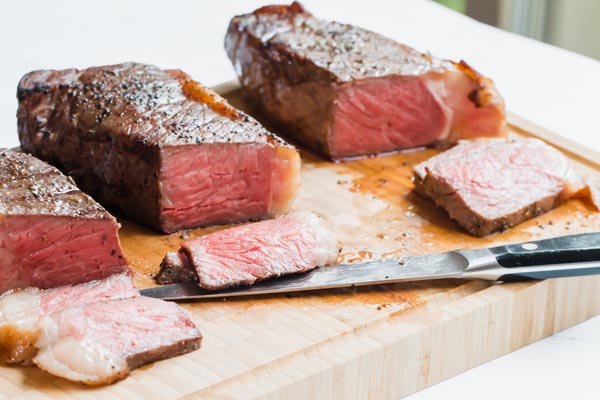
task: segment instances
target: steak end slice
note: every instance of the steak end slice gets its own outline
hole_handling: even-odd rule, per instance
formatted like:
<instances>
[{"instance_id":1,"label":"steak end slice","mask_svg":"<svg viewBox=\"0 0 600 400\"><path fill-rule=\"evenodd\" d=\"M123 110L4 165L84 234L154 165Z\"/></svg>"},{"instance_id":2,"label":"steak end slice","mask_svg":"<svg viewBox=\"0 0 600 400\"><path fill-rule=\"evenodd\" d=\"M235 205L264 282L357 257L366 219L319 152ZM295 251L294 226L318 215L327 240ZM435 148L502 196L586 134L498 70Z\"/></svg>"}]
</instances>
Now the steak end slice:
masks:
<instances>
[{"instance_id":1,"label":"steak end slice","mask_svg":"<svg viewBox=\"0 0 600 400\"><path fill-rule=\"evenodd\" d=\"M161 263L159 272L155 277L155 281L160 284L167 284L179 282L187 282L198 281L198 276L187 255L181 250L177 252L168 252Z\"/></svg>"},{"instance_id":2,"label":"steak end slice","mask_svg":"<svg viewBox=\"0 0 600 400\"><path fill-rule=\"evenodd\" d=\"M196 279L199 285L205 289L214 290L243 285L251 285L257 281L288 274L304 272L317 267L331 264L336 261L339 251L339 245L334 233L320 216L308 211L298 211L273 219L231 228L183 242L180 252L167 254L161 265L161 270L156 278L159 283L170 283Z\"/></svg>"},{"instance_id":3,"label":"steak end slice","mask_svg":"<svg viewBox=\"0 0 600 400\"><path fill-rule=\"evenodd\" d=\"M572 167L567 157L552 147L537 139L510 140L506 139L481 139L472 141L462 141L455 147L425 161L414 168L415 190L441 207L470 234L476 236L484 236L507 229L522 222L551 210L571 197L578 196L594 197L589 194L591 188Z\"/></svg>"},{"instance_id":4,"label":"steak end slice","mask_svg":"<svg viewBox=\"0 0 600 400\"><path fill-rule=\"evenodd\" d=\"M200 332L186 313L176 304L141 296L132 298L100 302L70 307L41 318L39 324L42 333L36 345L40 349L33 361L38 367L54 375L93 386L108 384L125 378L134 369L146 364L187 353L199 349L202 337Z\"/></svg>"},{"instance_id":5,"label":"steak end slice","mask_svg":"<svg viewBox=\"0 0 600 400\"><path fill-rule=\"evenodd\" d=\"M299 3L295 2L288 6L282 5L262 7L251 13L233 17L225 39L225 49L248 96L261 112L295 140L303 143L334 159L338 159L394 151L428 145L438 142L455 142L462 138L505 136L506 130L504 102L491 80L482 76L463 61L456 63L435 58L373 32L350 25L318 19L305 10Z\"/></svg>"},{"instance_id":6,"label":"steak end slice","mask_svg":"<svg viewBox=\"0 0 600 400\"><path fill-rule=\"evenodd\" d=\"M101 279L112 274L125 272L128 268L120 246L118 235L119 223L90 197L79 190L72 181L55 168L29 155L0 148L0 293L12 289L32 286L46 288Z\"/></svg>"},{"instance_id":7,"label":"steak end slice","mask_svg":"<svg viewBox=\"0 0 600 400\"><path fill-rule=\"evenodd\" d=\"M58 166L74 178L81 188L107 207L117 209L130 219L169 233L182 229L260 219L286 211L294 200L300 179L300 158L297 150L266 130L255 120L230 105L216 93L194 81L182 71L160 69L150 65L127 63L118 65L90 68L85 70L35 71L24 76L18 86L19 109L18 114L19 135L22 148Z\"/></svg>"},{"instance_id":8,"label":"steak end slice","mask_svg":"<svg viewBox=\"0 0 600 400\"><path fill-rule=\"evenodd\" d=\"M32 288L7 292L0 296L0 361L7 363L20 363L29 361L38 353L35 344L40 334L37 322L41 316L50 314L71 306L115 299L139 296L139 291L134 287L132 279L128 274L115 274L101 280L43 290Z\"/></svg>"}]
</instances>

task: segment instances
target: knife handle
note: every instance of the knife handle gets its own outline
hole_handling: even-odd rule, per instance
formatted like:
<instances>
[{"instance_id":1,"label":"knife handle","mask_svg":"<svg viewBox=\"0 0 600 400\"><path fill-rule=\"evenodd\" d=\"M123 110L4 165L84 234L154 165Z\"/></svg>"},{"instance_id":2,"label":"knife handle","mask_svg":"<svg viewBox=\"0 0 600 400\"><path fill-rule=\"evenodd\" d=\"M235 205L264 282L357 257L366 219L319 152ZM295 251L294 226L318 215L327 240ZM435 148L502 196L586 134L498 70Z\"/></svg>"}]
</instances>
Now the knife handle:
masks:
<instances>
[{"instance_id":1,"label":"knife handle","mask_svg":"<svg viewBox=\"0 0 600 400\"><path fill-rule=\"evenodd\" d=\"M517 267L512 269L508 268L505 269L507 273L500 275L496 280L504 282L513 282L533 280L538 280L554 278L594 275L600 274L600 262L594 262L590 263L557 264L545 266L531 267Z\"/></svg>"},{"instance_id":2,"label":"knife handle","mask_svg":"<svg viewBox=\"0 0 600 400\"><path fill-rule=\"evenodd\" d=\"M523 243L506 245L490 248L491 253L495 256L497 262L502 266L508 268L556 264L575 263L594 261L600 261L600 233L586 233L559 237Z\"/></svg>"},{"instance_id":3,"label":"knife handle","mask_svg":"<svg viewBox=\"0 0 600 400\"><path fill-rule=\"evenodd\" d=\"M561 237L484 249L460 250L456 252L466 258L468 265L463 273L463 277L469 279L482 279L496 281L516 281L600 274L600 233L589 233Z\"/></svg>"}]
</instances>

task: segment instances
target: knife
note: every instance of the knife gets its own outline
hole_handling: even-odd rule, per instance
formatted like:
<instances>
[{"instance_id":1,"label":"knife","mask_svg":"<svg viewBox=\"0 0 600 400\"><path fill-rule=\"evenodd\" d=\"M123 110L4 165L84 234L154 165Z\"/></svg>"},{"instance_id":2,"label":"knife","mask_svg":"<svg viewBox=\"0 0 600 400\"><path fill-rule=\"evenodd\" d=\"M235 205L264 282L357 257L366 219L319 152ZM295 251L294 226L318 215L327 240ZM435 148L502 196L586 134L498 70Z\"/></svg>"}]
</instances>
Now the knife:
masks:
<instances>
[{"instance_id":1,"label":"knife","mask_svg":"<svg viewBox=\"0 0 600 400\"><path fill-rule=\"evenodd\" d=\"M185 300L269 294L371 285L423 280L455 278L462 279L477 279L507 282L600 274L600 232L565 236L542 240L478 249L452 251L443 253L394 259L387 259L357 263L341 264L317 268L305 273L285 276L260 282L250 287L239 287L216 291L206 290L191 282L172 284L141 290L141 295L169 300Z\"/></svg>"}]
</instances>

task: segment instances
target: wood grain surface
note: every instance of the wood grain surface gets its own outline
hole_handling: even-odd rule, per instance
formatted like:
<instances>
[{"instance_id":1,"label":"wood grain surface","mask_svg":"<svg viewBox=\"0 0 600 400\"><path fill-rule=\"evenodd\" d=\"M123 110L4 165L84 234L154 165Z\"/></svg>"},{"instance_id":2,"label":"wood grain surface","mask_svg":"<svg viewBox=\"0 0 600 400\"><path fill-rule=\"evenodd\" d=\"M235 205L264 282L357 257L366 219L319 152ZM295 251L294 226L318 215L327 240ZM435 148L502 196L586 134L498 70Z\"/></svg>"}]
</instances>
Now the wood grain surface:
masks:
<instances>
[{"instance_id":1,"label":"wood grain surface","mask_svg":"<svg viewBox=\"0 0 600 400\"><path fill-rule=\"evenodd\" d=\"M88 388L47 374L34 367L0 367L0 399L80 399L273 398L340 398L400 398L592 317L600 313L600 277L582 277L528 283L498 284L452 280L412 283L310 293L182 303L205 335L199 351L138 369L126 380L102 388ZM402 256L492 245L600 230L600 215L584 200L572 200L557 209L498 235L477 239L466 234L439 209L412 192L412 166L439 152L433 149L425 150L335 164L303 150L302 187L294 208L313 210L329 218L344 247L338 261L349 262L373 258ZM177 249L184 238L205 234L223 227L161 235L122 219L121 241L140 289L154 285L152 278L165 252ZM511 136L538 136L565 152L582 170L600 177L600 156L511 114ZM234 104L248 110L233 82L216 88Z\"/></svg>"}]
</instances>

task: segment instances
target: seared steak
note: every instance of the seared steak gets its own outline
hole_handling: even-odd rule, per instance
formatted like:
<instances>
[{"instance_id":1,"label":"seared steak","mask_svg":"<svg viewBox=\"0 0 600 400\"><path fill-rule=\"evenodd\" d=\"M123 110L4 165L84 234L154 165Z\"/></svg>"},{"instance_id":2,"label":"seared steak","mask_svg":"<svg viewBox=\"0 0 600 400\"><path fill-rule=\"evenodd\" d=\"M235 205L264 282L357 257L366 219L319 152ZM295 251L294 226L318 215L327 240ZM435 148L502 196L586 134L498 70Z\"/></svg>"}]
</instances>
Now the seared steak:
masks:
<instances>
[{"instance_id":1,"label":"seared steak","mask_svg":"<svg viewBox=\"0 0 600 400\"><path fill-rule=\"evenodd\" d=\"M441 207L468 232L475 236L483 236L506 229L550 210L574 196L581 195L594 198L594 192L574 170L566 156L538 139L511 140L499 139L480 139L472 141L462 141L455 147L429 159L414 168L415 190Z\"/></svg>"},{"instance_id":2,"label":"seared steak","mask_svg":"<svg viewBox=\"0 0 600 400\"><path fill-rule=\"evenodd\" d=\"M340 250L334 234L326 225L322 218L311 212L303 211L273 219L223 230L184 242L179 253L167 253L156 280L162 284L190 280L189 267L194 269L199 286L208 289L219 289L241 285L252 285L255 281L292 273L304 272L319 266L334 263ZM173 272L179 270L179 276Z\"/></svg>"},{"instance_id":3,"label":"seared steak","mask_svg":"<svg viewBox=\"0 0 600 400\"><path fill-rule=\"evenodd\" d=\"M373 32L350 25L315 18L295 1L291 6L279 5L263 7L251 13L232 18L225 40L226 51L247 94L265 116L274 121L295 139L335 159L366 155L483 136L503 136L506 130L504 102L491 80L480 75L464 62L456 63L435 58Z\"/></svg>"},{"instance_id":4,"label":"seared steak","mask_svg":"<svg viewBox=\"0 0 600 400\"><path fill-rule=\"evenodd\" d=\"M81 192L72 181L55 168L29 155L0 148L0 293L13 289L31 286L45 288L94 280L127 270L127 264L121 249L117 233L119 226L116 220L89 196Z\"/></svg>"},{"instance_id":5,"label":"seared steak","mask_svg":"<svg viewBox=\"0 0 600 400\"><path fill-rule=\"evenodd\" d=\"M41 318L38 324L42 333L36 345L40 350L33 360L38 367L52 374L89 385L98 385L111 383L124 378L134 369L146 364L194 351L200 347L201 334L186 313L176 304L146 297L136 297L126 299L106 301L70 307Z\"/></svg>"},{"instance_id":6,"label":"seared steak","mask_svg":"<svg viewBox=\"0 0 600 400\"><path fill-rule=\"evenodd\" d=\"M217 94L193 81L182 71L164 71L149 65L129 63L81 70L37 71L25 75L19 84L18 93L19 102L18 121L21 144L25 150L56 165L73 177L83 190L91 194L105 206L118 209L129 218L166 232L201 226L258 219L285 211L294 199L299 183L300 157L295 149L267 131L255 120L235 109Z\"/></svg>"},{"instance_id":7,"label":"seared steak","mask_svg":"<svg viewBox=\"0 0 600 400\"><path fill-rule=\"evenodd\" d=\"M8 292L0 296L0 361L8 363L18 363L30 360L37 354L37 348L34 346L39 336L38 320L41 316L50 314L71 306L115 299L139 296L139 291L134 288L131 277L126 274L115 274L104 279L78 284L43 290L32 288Z\"/></svg>"}]
</instances>

